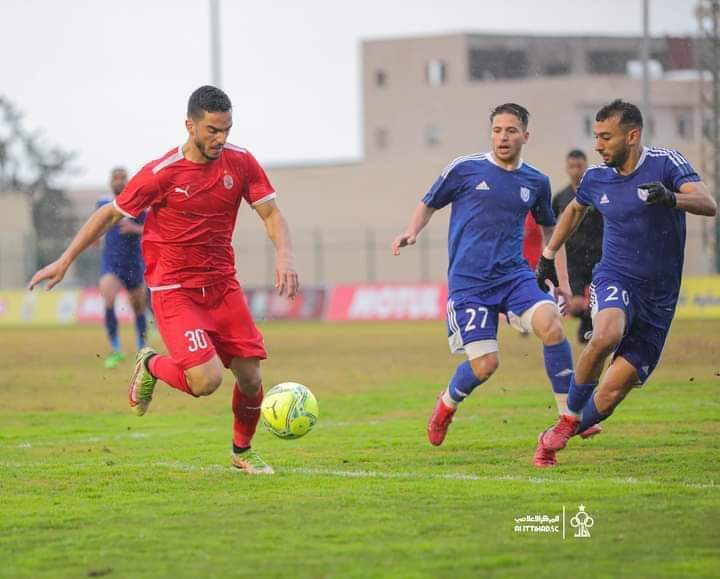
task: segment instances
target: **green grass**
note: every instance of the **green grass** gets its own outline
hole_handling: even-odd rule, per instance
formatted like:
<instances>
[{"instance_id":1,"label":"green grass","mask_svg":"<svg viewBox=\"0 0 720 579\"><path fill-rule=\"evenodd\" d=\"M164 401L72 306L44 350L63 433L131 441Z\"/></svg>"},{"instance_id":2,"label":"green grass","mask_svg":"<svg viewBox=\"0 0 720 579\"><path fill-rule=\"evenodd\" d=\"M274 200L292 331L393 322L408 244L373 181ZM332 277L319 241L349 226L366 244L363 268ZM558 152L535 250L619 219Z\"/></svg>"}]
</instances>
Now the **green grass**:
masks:
<instances>
[{"instance_id":1,"label":"green grass","mask_svg":"<svg viewBox=\"0 0 720 579\"><path fill-rule=\"evenodd\" d=\"M25 577L567 577L575 570L584 577L717 577L720 560L720 452L720 322L676 322L662 364L646 387L630 395L596 439L572 442L555 470L536 470L530 465L537 433L555 418L537 341L502 331L500 371L464 404L443 447L433 448L425 440L425 424L438 392L460 359L447 354L443 324L269 324L263 327L271 358L263 365L267 386L290 379L307 384L318 397L322 418L313 433L298 441L282 441L260 431L254 445L279 473L272 477L248 477L229 468L230 378L213 397L195 400L160 385L148 416L135 418L126 406L126 384L131 368L129 361L116 370L104 370L105 341L100 328L3 329L0 340L0 577ZM568 521L582 503L594 518L590 539L577 539L568 525L566 535L514 533L514 519L529 514L559 514L565 505ZM131 332L123 327L129 350Z\"/></svg>"}]
</instances>

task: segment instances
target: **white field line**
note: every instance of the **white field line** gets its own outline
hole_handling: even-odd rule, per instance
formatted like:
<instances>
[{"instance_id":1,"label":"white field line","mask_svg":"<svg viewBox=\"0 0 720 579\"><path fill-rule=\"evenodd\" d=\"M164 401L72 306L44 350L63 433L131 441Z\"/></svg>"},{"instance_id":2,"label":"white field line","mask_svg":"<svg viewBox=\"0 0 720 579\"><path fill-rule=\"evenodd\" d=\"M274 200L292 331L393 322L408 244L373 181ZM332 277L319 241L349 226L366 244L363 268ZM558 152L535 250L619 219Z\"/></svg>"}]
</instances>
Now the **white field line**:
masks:
<instances>
[{"instance_id":1,"label":"white field line","mask_svg":"<svg viewBox=\"0 0 720 579\"><path fill-rule=\"evenodd\" d=\"M426 473L407 471L341 470L297 467L278 468L278 474L287 474L318 477L352 478L396 480L444 480L478 482L477 481L505 482L509 481L545 485L575 485L591 483L608 483L617 485L650 486L659 485L703 489L714 489L718 487L714 481L704 482L683 481L679 482L661 481L650 479L638 479L634 477L616 478L595 477L591 478L554 478L514 475L480 475L460 473ZM203 472L216 473L239 472L229 466L217 464L202 466L180 462L126 463L119 461L112 464L112 468L145 469L149 466L179 472ZM35 468L46 469L53 467L45 462L0 462L0 469L12 469ZM96 468L103 465L103 460L97 462L71 463L72 468Z\"/></svg>"}]
</instances>

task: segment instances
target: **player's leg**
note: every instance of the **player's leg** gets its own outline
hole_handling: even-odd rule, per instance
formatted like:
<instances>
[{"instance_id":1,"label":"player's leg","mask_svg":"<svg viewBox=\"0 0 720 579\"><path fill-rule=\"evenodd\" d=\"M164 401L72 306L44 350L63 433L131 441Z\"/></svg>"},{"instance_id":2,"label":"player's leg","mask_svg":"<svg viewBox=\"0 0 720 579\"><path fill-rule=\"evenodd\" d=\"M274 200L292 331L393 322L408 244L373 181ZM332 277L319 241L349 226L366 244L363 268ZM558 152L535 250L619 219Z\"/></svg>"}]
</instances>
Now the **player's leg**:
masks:
<instances>
[{"instance_id":1,"label":"player's leg","mask_svg":"<svg viewBox=\"0 0 720 579\"><path fill-rule=\"evenodd\" d=\"M230 364L230 368L234 375L236 380L233 390L232 404L233 420L232 465L240 470L249 474L273 474L274 470L260 456L251 446L252 440L260 418L261 406L263 398L263 391L260 367L260 358L242 358L234 357Z\"/></svg>"},{"instance_id":2,"label":"player's leg","mask_svg":"<svg viewBox=\"0 0 720 579\"><path fill-rule=\"evenodd\" d=\"M454 353L465 351L468 359L458 366L447 387L440 394L429 420L427 430L429 442L436 446L442 444L459 404L469 396L473 390L486 381L497 369L499 365L498 346L496 337L499 313L498 307L483 305L477 298L469 297L456 301L452 299L448 300L448 328L450 349Z\"/></svg>"},{"instance_id":3,"label":"player's leg","mask_svg":"<svg viewBox=\"0 0 720 579\"><path fill-rule=\"evenodd\" d=\"M138 416L144 415L152 399L157 379L161 380L173 388L193 396L205 396L213 393L222 383L223 365L206 328L213 325L204 313L201 290L179 289L166 292L153 292L154 309L159 330L169 355L162 355L147 347L138 351L135 368L129 389L129 401Z\"/></svg>"},{"instance_id":4,"label":"player's leg","mask_svg":"<svg viewBox=\"0 0 720 579\"><path fill-rule=\"evenodd\" d=\"M146 312L147 306L146 289L142 282L136 285L127 284L128 298L134 313L136 334L136 349L140 350L145 347L147 336L147 323Z\"/></svg>"},{"instance_id":5,"label":"player's leg","mask_svg":"<svg viewBox=\"0 0 720 579\"><path fill-rule=\"evenodd\" d=\"M256 327L241 288L236 280L232 280L213 290L218 297L209 313L216 328L213 339L222 363L233 372L235 379L232 401L233 421L232 454L232 465L241 471L250 474L273 474L273 470L259 455L251 445L260 416L260 408L263 398L262 380L259 362L267 357L262 335Z\"/></svg>"},{"instance_id":6,"label":"player's leg","mask_svg":"<svg viewBox=\"0 0 720 579\"><path fill-rule=\"evenodd\" d=\"M104 362L105 367L109 369L116 368L125 358L121 346L118 333L118 322L114 308L116 297L122 285L122 283L118 276L110 272L106 272L101 275L99 282L99 289L105 306L104 323L106 331L111 347L111 352Z\"/></svg>"}]
</instances>

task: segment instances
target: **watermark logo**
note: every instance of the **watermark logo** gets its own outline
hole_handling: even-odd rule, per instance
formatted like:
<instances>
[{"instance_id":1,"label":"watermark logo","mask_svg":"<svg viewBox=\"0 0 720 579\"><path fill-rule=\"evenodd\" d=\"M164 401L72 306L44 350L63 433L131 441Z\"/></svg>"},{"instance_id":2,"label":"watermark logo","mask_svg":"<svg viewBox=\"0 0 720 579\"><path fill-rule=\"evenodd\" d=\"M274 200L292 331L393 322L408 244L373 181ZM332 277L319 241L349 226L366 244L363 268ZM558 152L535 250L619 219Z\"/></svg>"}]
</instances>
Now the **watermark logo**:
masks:
<instances>
[{"instance_id":1,"label":"watermark logo","mask_svg":"<svg viewBox=\"0 0 720 579\"><path fill-rule=\"evenodd\" d=\"M520 517L515 517L513 529L514 533L527 534L551 534L560 535L564 540L566 537L566 524L567 518L565 505L560 513L530 513ZM574 538L591 538L590 529L594 524L594 519L586 510L585 505L578 505L578 512L569 519L570 527L575 528Z\"/></svg>"},{"instance_id":2,"label":"watermark logo","mask_svg":"<svg viewBox=\"0 0 720 579\"><path fill-rule=\"evenodd\" d=\"M577 529L573 537L580 538L590 538L591 536L589 530L594 524L594 518L585 510L585 506L581 504L578 508L578 511L575 516L571 518L570 523L572 527Z\"/></svg>"}]
</instances>

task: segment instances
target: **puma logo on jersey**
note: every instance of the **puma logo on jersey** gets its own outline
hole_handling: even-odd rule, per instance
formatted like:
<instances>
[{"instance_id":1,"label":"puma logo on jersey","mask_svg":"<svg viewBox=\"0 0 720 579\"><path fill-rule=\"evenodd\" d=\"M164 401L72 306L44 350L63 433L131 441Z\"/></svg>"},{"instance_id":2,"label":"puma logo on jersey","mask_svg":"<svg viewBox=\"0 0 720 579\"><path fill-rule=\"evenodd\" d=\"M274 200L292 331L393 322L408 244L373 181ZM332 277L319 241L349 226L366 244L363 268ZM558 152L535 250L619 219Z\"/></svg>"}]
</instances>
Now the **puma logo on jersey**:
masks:
<instances>
[{"instance_id":1,"label":"puma logo on jersey","mask_svg":"<svg viewBox=\"0 0 720 579\"><path fill-rule=\"evenodd\" d=\"M474 188L477 190L485 191L490 190L490 188L486 181L482 181Z\"/></svg>"},{"instance_id":2,"label":"puma logo on jersey","mask_svg":"<svg viewBox=\"0 0 720 579\"><path fill-rule=\"evenodd\" d=\"M188 198L190 197L188 189L184 189L176 186L175 191L183 194Z\"/></svg>"},{"instance_id":3,"label":"puma logo on jersey","mask_svg":"<svg viewBox=\"0 0 720 579\"><path fill-rule=\"evenodd\" d=\"M605 193L604 192L600 200L600 204L608 204L610 203L609 199Z\"/></svg>"}]
</instances>

